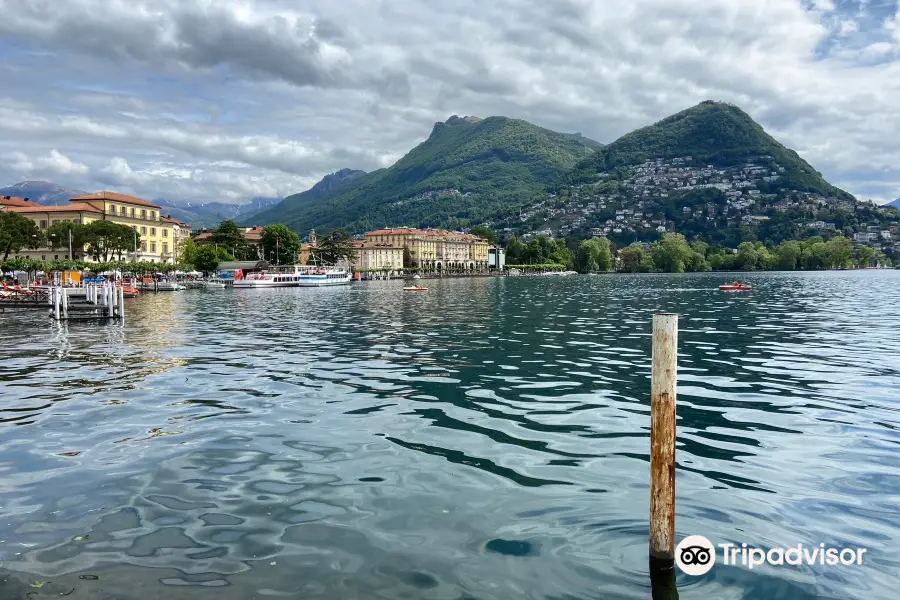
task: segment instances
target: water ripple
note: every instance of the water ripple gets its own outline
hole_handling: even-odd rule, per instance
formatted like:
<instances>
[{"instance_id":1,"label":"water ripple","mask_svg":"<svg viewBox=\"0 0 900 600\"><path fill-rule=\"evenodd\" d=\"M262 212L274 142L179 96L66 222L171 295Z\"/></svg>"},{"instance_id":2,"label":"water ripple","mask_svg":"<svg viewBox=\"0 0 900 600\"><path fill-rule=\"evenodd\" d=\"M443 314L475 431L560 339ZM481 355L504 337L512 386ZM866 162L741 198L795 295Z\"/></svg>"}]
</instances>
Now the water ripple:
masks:
<instances>
[{"instance_id":1,"label":"water ripple","mask_svg":"<svg viewBox=\"0 0 900 600\"><path fill-rule=\"evenodd\" d=\"M0 315L0 328L13 343L0 347L0 478L0 597L24 597L33 581L49 581L43 591L78 598L240 599L249 597L513 599L647 598L650 592L647 571L650 320L656 310L681 314L678 404L678 533L765 547L823 543L867 547L869 561L859 568L743 568L720 565L703 578L678 578L681 598L892 599L900 555L892 543L900 534L900 470L895 457L900 438L900 314L900 274L889 272L751 274L752 294L720 294L716 275L434 280L427 295L403 295L400 282L374 282L330 290L204 291L150 295L129 302L126 325L56 325L37 315Z\"/></svg>"}]
</instances>

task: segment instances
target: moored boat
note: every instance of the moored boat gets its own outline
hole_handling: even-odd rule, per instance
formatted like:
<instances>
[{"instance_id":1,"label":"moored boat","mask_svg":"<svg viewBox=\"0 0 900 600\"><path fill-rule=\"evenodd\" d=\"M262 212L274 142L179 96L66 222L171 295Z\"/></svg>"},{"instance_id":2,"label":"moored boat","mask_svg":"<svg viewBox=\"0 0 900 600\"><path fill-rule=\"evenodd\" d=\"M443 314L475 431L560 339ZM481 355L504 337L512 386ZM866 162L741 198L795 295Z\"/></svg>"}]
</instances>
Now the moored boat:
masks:
<instances>
[{"instance_id":1,"label":"moored boat","mask_svg":"<svg viewBox=\"0 0 900 600\"><path fill-rule=\"evenodd\" d=\"M300 274L299 283L299 287L313 287L349 284L352 276L349 270L342 267L331 265L308 265L303 267Z\"/></svg>"},{"instance_id":2,"label":"moored boat","mask_svg":"<svg viewBox=\"0 0 900 600\"><path fill-rule=\"evenodd\" d=\"M403 287L403 291L427 291L428 288L420 285L415 285L417 286L411 286Z\"/></svg>"},{"instance_id":3,"label":"moored boat","mask_svg":"<svg viewBox=\"0 0 900 600\"><path fill-rule=\"evenodd\" d=\"M286 266L276 266L263 271L248 273L240 278L236 276L233 282L233 287L238 288L262 288L285 287L298 287L301 274L302 274L304 267L299 265L290 265Z\"/></svg>"}]
</instances>

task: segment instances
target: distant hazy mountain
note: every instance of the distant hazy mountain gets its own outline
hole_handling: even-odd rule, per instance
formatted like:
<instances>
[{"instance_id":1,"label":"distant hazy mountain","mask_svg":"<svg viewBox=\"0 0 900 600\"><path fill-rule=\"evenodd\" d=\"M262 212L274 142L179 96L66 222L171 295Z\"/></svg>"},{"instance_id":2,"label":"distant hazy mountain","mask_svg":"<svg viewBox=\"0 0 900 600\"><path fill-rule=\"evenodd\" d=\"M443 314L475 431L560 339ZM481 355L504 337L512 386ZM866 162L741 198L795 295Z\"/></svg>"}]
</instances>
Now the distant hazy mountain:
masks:
<instances>
[{"instance_id":1,"label":"distant hazy mountain","mask_svg":"<svg viewBox=\"0 0 900 600\"><path fill-rule=\"evenodd\" d=\"M900 198L897 199L889 203L888 202L888 206L892 206L896 208L900 209Z\"/></svg>"},{"instance_id":2,"label":"distant hazy mountain","mask_svg":"<svg viewBox=\"0 0 900 600\"><path fill-rule=\"evenodd\" d=\"M246 216L282 202L280 198L258 196L253 198L249 202L238 204L230 204L219 202L202 203L198 202L183 202L164 199L154 199L153 201L161 206L162 214L169 215L173 218L189 223L194 229L217 226L222 220L230 219L242 221Z\"/></svg>"},{"instance_id":3,"label":"distant hazy mountain","mask_svg":"<svg viewBox=\"0 0 900 600\"><path fill-rule=\"evenodd\" d=\"M6 187L0 188L0 196L13 196L27 198L33 202L44 205L53 205L68 204L70 198L86 194L87 192L65 188L54 183L42 181L25 181Z\"/></svg>"}]
</instances>

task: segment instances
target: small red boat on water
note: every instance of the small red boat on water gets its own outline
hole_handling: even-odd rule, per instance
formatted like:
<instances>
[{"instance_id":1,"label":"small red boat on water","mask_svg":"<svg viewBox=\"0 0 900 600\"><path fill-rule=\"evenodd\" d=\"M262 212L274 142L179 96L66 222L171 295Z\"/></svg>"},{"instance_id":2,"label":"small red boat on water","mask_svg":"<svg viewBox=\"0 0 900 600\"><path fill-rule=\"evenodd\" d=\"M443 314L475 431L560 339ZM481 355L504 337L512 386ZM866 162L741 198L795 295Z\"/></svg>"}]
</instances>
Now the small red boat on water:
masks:
<instances>
[{"instance_id":1,"label":"small red boat on water","mask_svg":"<svg viewBox=\"0 0 900 600\"><path fill-rule=\"evenodd\" d=\"M742 283L736 282L728 283L719 286L719 290L724 291L749 291L752 289L750 285Z\"/></svg>"}]
</instances>

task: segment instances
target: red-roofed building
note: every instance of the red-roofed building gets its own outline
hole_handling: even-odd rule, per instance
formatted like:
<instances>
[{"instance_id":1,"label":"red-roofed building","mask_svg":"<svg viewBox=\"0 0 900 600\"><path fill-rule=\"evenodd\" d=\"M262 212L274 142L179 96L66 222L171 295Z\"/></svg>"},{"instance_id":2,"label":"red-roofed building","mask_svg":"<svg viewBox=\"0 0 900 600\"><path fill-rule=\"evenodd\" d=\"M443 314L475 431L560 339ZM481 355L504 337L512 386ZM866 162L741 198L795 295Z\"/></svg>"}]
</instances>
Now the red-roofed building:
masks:
<instances>
[{"instance_id":1,"label":"red-roofed building","mask_svg":"<svg viewBox=\"0 0 900 600\"><path fill-rule=\"evenodd\" d=\"M45 230L61 222L70 222L86 224L100 219L131 227L137 234L134 248L121 257L125 259L174 264L177 250L176 222L165 220L159 213L159 205L133 196L106 191L73 197L68 205L42 206L23 199L4 198L0 206L5 210L21 213L36 223L40 229ZM43 259L65 258L68 253L67 249L61 257L57 250L45 248L19 252L18 256ZM73 249L76 256L84 249Z\"/></svg>"},{"instance_id":2,"label":"red-roofed building","mask_svg":"<svg viewBox=\"0 0 900 600\"><path fill-rule=\"evenodd\" d=\"M30 202L28 198L24 198L12 196L0 196L0 211L8 207L27 207L40 206L38 203Z\"/></svg>"}]
</instances>

